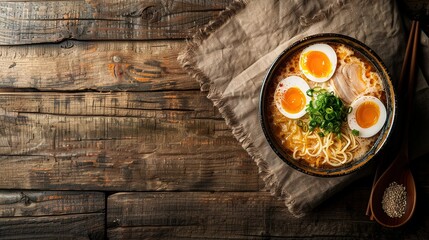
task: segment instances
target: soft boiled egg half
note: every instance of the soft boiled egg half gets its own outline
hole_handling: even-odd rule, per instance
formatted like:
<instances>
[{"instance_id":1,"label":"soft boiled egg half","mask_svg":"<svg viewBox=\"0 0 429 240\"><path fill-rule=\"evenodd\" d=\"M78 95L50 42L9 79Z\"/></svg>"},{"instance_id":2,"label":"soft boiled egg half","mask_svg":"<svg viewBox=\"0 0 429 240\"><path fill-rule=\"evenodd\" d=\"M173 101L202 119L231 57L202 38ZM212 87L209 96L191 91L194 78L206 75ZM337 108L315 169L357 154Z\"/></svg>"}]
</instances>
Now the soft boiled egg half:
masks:
<instances>
[{"instance_id":1,"label":"soft boiled egg half","mask_svg":"<svg viewBox=\"0 0 429 240\"><path fill-rule=\"evenodd\" d=\"M386 109L382 102L378 98L370 96L362 96L354 100L351 105L352 111L348 116L348 124L351 129L359 131L359 136L365 138L373 136L380 131L384 124L387 118Z\"/></svg>"},{"instance_id":2,"label":"soft boiled egg half","mask_svg":"<svg viewBox=\"0 0 429 240\"><path fill-rule=\"evenodd\" d=\"M337 63L337 56L333 48L327 44L313 44L303 50L300 56L299 62L299 66L302 73L309 79L315 82L324 82L330 79L333 75L335 71Z\"/></svg>"},{"instance_id":3,"label":"soft boiled egg half","mask_svg":"<svg viewBox=\"0 0 429 240\"><path fill-rule=\"evenodd\" d=\"M300 77L296 76L289 76L278 83L274 96L274 100L277 107L280 112L285 116L291 119L296 119L301 117L305 115L306 111L305 110L306 105L309 103L310 99L306 93L310 88L306 81Z\"/></svg>"}]
</instances>

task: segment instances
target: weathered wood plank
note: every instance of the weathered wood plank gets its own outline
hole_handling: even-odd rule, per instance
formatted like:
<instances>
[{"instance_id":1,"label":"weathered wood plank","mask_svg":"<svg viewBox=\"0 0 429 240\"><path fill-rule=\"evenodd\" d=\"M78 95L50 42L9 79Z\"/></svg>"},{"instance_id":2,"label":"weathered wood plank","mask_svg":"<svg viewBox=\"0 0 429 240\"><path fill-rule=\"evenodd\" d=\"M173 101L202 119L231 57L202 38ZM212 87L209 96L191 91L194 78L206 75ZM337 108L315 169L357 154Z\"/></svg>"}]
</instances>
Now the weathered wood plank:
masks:
<instances>
[{"instance_id":1,"label":"weathered wood plank","mask_svg":"<svg viewBox=\"0 0 429 240\"><path fill-rule=\"evenodd\" d=\"M262 187L255 164L232 135L230 130L207 98L199 91L169 92L97 93L0 93L0 188L46 189L65 190L73 189L98 190L152 190L257 191Z\"/></svg>"},{"instance_id":2,"label":"weathered wood plank","mask_svg":"<svg viewBox=\"0 0 429 240\"><path fill-rule=\"evenodd\" d=\"M369 181L366 181L366 186L356 184L351 186L349 190L343 191L319 208L312 215L297 219L289 214L281 201L276 200L267 193L262 192L254 193L195 193L186 192L180 193L120 193L109 196L107 209L108 235L109 239L299 239L305 238L328 239L338 238L359 239L400 239L409 238L424 239L428 234L429 221L426 216L429 212L428 206L420 206L419 212L409 225L404 228L392 230L386 229L368 219L364 214L369 193ZM429 189L425 187L424 192L429 194ZM420 201L424 202L428 200L427 196Z\"/></svg>"},{"instance_id":3,"label":"weathered wood plank","mask_svg":"<svg viewBox=\"0 0 429 240\"><path fill-rule=\"evenodd\" d=\"M89 214L76 214L59 216L41 217L2 218L0 218L0 239L89 239L104 239L104 220L105 218L104 213L93 213Z\"/></svg>"},{"instance_id":4,"label":"weathered wood plank","mask_svg":"<svg viewBox=\"0 0 429 240\"><path fill-rule=\"evenodd\" d=\"M60 44L50 44L8 47L0 45L0 88L33 88L41 90L85 90L89 89L105 91L115 91L119 90L134 91L179 90L199 89L199 84L184 71L176 60L178 54L186 46L184 41L126 42L89 42L67 41Z\"/></svg>"},{"instance_id":5,"label":"weathered wood plank","mask_svg":"<svg viewBox=\"0 0 429 240\"><path fill-rule=\"evenodd\" d=\"M67 93L45 92L0 92L0 113L12 116L16 116L24 114L36 114L82 116L140 117L153 118L157 116L165 118L173 112L185 119L201 119L224 120L221 116L210 100L206 99L206 93L196 90L194 91L173 91L139 92L85 92ZM165 116L161 113L165 111Z\"/></svg>"},{"instance_id":6,"label":"weathered wood plank","mask_svg":"<svg viewBox=\"0 0 429 240\"><path fill-rule=\"evenodd\" d=\"M0 193L0 239L104 239L105 215L105 197L104 193L98 192L76 192L54 191L6 191L2 190Z\"/></svg>"},{"instance_id":7,"label":"weathered wood plank","mask_svg":"<svg viewBox=\"0 0 429 240\"><path fill-rule=\"evenodd\" d=\"M4 45L25 44L49 42L56 42L66 39L89 40L133 40L190 38L201 26L206 24L230 4L232 0L205 1L193 0L172 1L152 0L91 0L53 1L27 1L9 1L0 3L0 44Z\"/></svg>"},{"instance_id":8,"label":"weathered wood plank","mask_svg":"<svg viewBox=\"0 0 429 240\"><path fill-rule=\"evenodd\" d=\"M95 213L99 213L104 212L105 204L105 197L103 192L92 192L48 191L8 191L2 190L0 193L0 218L21 217L50 216L72 214Z\"/></svg>"}]
</instances>

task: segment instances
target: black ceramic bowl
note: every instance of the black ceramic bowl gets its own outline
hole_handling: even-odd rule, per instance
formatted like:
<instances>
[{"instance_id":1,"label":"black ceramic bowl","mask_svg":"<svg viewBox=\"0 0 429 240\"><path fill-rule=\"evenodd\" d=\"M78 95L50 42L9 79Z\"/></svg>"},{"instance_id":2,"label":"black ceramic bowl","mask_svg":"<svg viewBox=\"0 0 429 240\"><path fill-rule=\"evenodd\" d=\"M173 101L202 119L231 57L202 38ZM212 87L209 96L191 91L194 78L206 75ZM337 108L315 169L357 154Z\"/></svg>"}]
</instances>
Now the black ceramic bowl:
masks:
<instances>
[{"instance_id":1,"label":"black ceramic bowl","mask_svg":"<svg viewBox=\"0 0 429 240\"><path fill-rule=\"evenodd\" d=\"M374 51L364 44L357 40L347 36L336 34L332 34L328 33L309 36L294 43L288 48L282 52L269 69L266 75L262 86L259 105L260 121L263 131L268 142L275 153L286 163L298 170L307 174L324 177L342 176L360 169L369 163L385 144L391 132L395 118L396 108L396 99L393 86L388 72L384 64ZM268 103L267 99L269 94L268 91L269 87L274 81L275 74L283 62L295 53L301 51L308 46L317 43L338 43L343 44L356 51L368 61L372 64L375 69L379 74L386 94L386 102L387 120L380 132L379 136L372 147L360 158L338 167L332 168L322 168L312 167L302 161L295 160L283 147L273 135L266 112Z\"/></svg>"}]
</instances>

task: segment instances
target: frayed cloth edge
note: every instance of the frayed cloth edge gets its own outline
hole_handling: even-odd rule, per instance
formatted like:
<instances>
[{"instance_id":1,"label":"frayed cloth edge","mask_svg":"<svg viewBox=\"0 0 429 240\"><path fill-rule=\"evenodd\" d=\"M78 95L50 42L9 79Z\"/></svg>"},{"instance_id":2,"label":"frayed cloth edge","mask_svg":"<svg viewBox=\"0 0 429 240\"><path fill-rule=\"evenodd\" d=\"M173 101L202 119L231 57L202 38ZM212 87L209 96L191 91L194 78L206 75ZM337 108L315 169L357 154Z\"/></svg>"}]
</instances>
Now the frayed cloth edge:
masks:
<instances>
[{"instance_id":1,"label":"frayed cloth edge","mask_svg":"<svg viewBox=\"0 0 429 240\"><path fill-rule=\"evenodd\" d=\"M259 173L265 184L265 189L269 190L272 195L275 196L284 201L287 208L295 217L301 217L307 214L294 208L293 201L290 194L280 186L279 180L275 174L269 170L267 164L260 155L255 147L246 135L242 125L241 125L232 111L226 102L222 100L222 95L212 84L207 76L197 67L197 63L195 59L196 53L202 42L234 16L248 4L248 0L236 0L222 12L221 12L217 18L209 23L204 27L198 30L191 40L187 42L187 46L185 50L179 54L177 60L188 73L190 75L200 83L201 91L208 91L207 98L211 100L225 120L227 125L231 128L234 136L253 159L259 169Z\"/></svg>"}]
</instances>

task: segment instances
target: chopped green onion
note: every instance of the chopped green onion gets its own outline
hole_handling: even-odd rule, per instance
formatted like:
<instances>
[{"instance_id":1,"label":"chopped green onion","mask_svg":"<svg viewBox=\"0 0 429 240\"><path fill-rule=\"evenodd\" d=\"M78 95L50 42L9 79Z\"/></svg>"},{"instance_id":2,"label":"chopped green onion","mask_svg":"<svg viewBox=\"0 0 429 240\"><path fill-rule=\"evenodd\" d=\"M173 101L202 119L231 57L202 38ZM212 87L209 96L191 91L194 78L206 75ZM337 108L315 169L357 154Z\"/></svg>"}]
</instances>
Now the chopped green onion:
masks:
<instances>
[{"instance_id":1,"label":"chopped green onion","mask_svg":"<svg viewBox=\"0 0 429 240\"><path fill-rule=\"evenodd\" d=\"M326 114L325 117L326 120L330 121L334 119L335 119L335 114L331 114L333 113L329 114Z\"/></svg>"},{"instance_id":2,"label":"chopped green onion","mask_svg":"<svg viewBox=\"0 0 429 240\"><path fill-rule=\"evenodd\" d=\"M338 126L334 128L334 132L340 132L340 126L339 128Z\"/></svg>"},{"instance_id":3,"label":"chopped green onion","mask_svg":"<svg viewBox=\"0 0 429 240\"><path fill-rule=\"evenodd\" d=\"M344 105L340 98L334 95L334 92L329 92L326 90L319 87L315 87L306 91L307 95L312 98L309 103L306 107L306 112L308 112L310 117L310 121L308 123L308 127L310 131L312 131L317 128L320 128L323 132L318 133L321 137L325 136L331 132L341 136L341 124L347 120L347 115L352 112L352 108Z\"/></svg>"},{"instance_id":4,"label":"chopped green onion","mask_svg":"<svg viewBox=\"0 0 429 240\"><path fill-rule=\"evenodd\" d=\"M321 124L323 122L323 118L319 115L316 115L314 118L315 121L319 124Z\"/></svg>"},{"instance_id":5,"label":"chopped green onion","mask_svg":"<svg viewBox=\"0 0 429 240\"><path fill-rule=\"evenodd\" d=\"M359 131L355 129L353 129L352 132L353 135L358 136L359 136Z\"/></svg>"},{"instance_id":6,"label":"chopped green onion","mask_svg":"<svg viewBox=\"0 0 429 240\"><path fill-rule=\"evenodd\" d=\"M309 131L308 130L308 125L303 122L302 120L298 119L296 122L297 126L298 126L305 132Z\"/></svg>"},{"instance_id":7,"label":"chopped green onion","mask_svg":"<svg viewBox=\"0 0 429 240\"><path fill-rule=\"evenodd\" d=\"M315 92L319 92L323 89L320 87L314 87L313 90Z\"/></svg>"},{"instance_id":8,"label":"chopped green onion","mask_svg":"<svg viewBox=\"0 0 429 240\"><path fill-rule=\"evenodd\" d=\"M312 127L316 127L318 125L316 121L314 120L310 120L309 124L311 128Z\"/></svg>"},{"instance_id":9,"label":"chopped green onion","mask_svg":"<svg viewBox=\"0 0 429 240\"><path fill-rule=\"evenodd\" d=\"M302 128L303 131L306 132L308 131L308 125L303 125Z\"/></svg>"}]
</instances>

